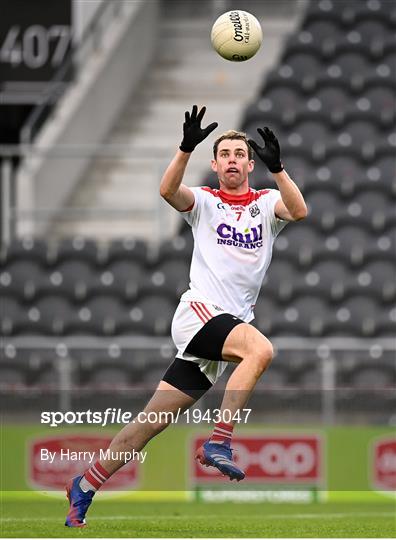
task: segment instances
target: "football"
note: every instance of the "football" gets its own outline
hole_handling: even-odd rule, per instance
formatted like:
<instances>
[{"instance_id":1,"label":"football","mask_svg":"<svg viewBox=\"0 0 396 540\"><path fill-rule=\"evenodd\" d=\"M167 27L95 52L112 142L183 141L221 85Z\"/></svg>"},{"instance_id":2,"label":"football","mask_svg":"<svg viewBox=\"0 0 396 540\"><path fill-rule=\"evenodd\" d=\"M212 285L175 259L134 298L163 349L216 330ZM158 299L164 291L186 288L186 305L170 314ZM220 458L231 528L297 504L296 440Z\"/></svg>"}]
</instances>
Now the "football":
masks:
<instances>
[{"instance_id":1,"label":"football","mask_svg":"<svg viewBox=\"0 0 396 540\"><path fill-rule=\"evenodd\" d=\"M220 56L229 61L240 62L248 60L254 56L260 48L262 41L262 30L259 22L255 16L245 11L239 10L233 10L223 14L214 22L211 32L211 41L214 48Z\"/></svg>"}]
</instances>

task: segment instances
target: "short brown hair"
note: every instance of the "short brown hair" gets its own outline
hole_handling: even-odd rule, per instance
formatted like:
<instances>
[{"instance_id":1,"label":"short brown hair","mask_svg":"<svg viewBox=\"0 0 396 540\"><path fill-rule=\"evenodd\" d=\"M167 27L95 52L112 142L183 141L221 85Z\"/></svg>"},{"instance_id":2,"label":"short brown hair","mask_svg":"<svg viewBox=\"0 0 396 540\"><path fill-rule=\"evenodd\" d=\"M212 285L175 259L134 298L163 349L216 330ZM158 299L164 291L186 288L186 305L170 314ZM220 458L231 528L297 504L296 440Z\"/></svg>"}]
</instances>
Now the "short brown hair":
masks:
<instances>
[{"instance_id":1,"label":"short brown hair","mask_svg":"<svg viewBox=\"0 0 396 540\"><path fill-rule=\"evenodd\" d=\"M245 142L248 150L248 156L249 160L253 160L253 150L249 144L247 138L246 133L234 130L228 130L218 137L215 141L213 147L213 151L214 159L218 158L217 157L217 153L220 142L227 139L232 140L241 140Z\"/></svg>"}]
</instances>

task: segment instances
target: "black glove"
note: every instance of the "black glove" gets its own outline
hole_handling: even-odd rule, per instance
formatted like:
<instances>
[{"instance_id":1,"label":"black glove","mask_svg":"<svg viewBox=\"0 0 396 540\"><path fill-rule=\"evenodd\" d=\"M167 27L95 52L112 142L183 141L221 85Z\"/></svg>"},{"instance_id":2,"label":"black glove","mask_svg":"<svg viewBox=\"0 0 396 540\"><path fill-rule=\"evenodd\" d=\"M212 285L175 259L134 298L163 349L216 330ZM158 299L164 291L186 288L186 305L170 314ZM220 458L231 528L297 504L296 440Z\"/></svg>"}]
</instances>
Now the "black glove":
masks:
<instances>
[{"instance_id":1,"label":"black glove","mask_svg":"<svg viewBox=\"0 0 396 540\"><path fill-rule=\"evenodd\" d=\"M272 173L279 173L284 169L280 159L280 146L278 140L270 128L264 126L264 130L260 128L256 129L263 139L265 143L263 147L259 146L253 139L249 139L249 144Z\"/></svg>"},{"instance_id":2,"label":"black glove","mask_svg":"<svg viewBox=\"0 0 396 540\"><path fill-rule=\"evenodd\" d=\"M201 128L201 123L207 107L202 107L202 108L197 115L197 106L194 104L191 114L187 110L185 113L185 121L183 125L183 139L180 145L180 149L184 152L189 153L193 151L197 145L201 142L219 125L216 121L205 128Z\"/></svg>"}]
</instances>

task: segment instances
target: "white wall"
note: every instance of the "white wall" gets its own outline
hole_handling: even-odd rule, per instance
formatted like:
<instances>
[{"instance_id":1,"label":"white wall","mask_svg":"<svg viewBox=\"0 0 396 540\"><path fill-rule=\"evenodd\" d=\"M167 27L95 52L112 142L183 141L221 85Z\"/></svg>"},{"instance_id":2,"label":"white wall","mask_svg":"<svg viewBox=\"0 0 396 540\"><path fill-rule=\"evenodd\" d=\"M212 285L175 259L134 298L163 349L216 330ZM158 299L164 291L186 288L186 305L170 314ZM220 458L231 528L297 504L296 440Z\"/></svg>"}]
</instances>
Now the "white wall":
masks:
<instances>
[{"instance_id":1,"label":"white wall","mask_svg":"<svg viewBox=\"0 0 396 540\"><path fill-rule=\"evenodd\" d=\"M138 86L151 61L156 45L158 14L158 2L154 0L136 2L128 0L129 17L125 11L116 25L107 29L108 36L107 45L100 48L100 52L87 61L81 76L70 88L61 99L54 112L37 137L34 147L38 152L25 160L18 172L17 185L17 210L29 212L34 209L46 209L46 216L38 222L27 220L19 223L17 234L41 234L47 232L51 219L67 200L91 160L89 153L73 159L51 156L40 156L42 150L71 145L77 147L101 142L121 111L123 106L132 93Z\"/></svg>"},{"instance_id":2,"label":"white wall","mask_svg":"<svg viewBox=\"0 0 396 540\"><path fill-rule=\"evenodd\" d=\"M99 7L105 0L73 0L73 6L72 11L74 34L74 40L79 41L85 29L93 18L96 12Z\"/></svg>"}]
</instances>

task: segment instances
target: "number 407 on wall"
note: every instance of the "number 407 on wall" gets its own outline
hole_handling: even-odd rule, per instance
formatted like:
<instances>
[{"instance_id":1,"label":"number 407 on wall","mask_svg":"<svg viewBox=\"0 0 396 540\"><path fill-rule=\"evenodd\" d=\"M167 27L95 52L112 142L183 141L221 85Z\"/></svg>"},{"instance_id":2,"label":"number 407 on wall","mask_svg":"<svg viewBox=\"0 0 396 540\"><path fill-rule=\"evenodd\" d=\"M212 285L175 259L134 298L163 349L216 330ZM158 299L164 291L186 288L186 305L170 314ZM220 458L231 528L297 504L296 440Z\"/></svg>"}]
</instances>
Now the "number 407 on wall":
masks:
<instances>
[{"instance_id":1,"label":"number 407 on wall","mask_svg":"<svg viewBox=\"0 0 396 540\"><path fill-rule=\"evenodd\" d=\"M0 49L0 62L9 64L15 67L23 65L30 69L38 69L44 66L48 63L55 68L61 65L71 42L71 27L66 25L55 25L48 27L37 25L32 25L26 28L22 28L18 25L14 25L9 29Z\"/></svg>"}]
</instances>

